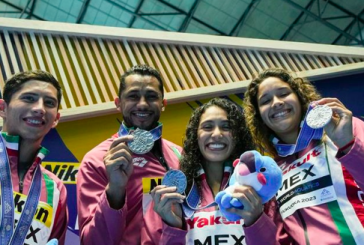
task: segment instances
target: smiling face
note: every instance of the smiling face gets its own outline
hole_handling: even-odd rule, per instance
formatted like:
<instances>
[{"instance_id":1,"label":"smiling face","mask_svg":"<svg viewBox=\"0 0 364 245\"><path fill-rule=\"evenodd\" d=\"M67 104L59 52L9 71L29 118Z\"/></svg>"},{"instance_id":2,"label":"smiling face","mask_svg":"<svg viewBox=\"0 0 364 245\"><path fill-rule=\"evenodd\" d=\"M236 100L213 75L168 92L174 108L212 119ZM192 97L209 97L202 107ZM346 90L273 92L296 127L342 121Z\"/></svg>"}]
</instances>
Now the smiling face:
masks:
<instances>
[{"instance_id":1,"label":"smiling face","mask_svg":"<svg viewBox=\"0 0 364 245\"><path fill-rule=\"evenodd\" d=\"M123 115L123 120L127 127L135 127L146 130L150 130L157 126L161 111L164 107L163 103L162 94L159 87L159 82L154 76L144 76L137 74L133 74L126 77L125 82L125 89L121 92L120 97L115 99L115 103L117 107Z\"/></svg>"},{"instance_id":2,"label":"smiling face","mask_svg":"<svg viewBox=\"0 0 364 245\"><path fill-rule=\"evenodd\" d=\"M276 77L267 77L259 86L257 97L257 101L261 117L263 121L269 128L275 132L277 136L287 143L294 143L298 135L302 114L301 105L297 96L290 87L289 84ZM294 141L294 142L287 142L289 141Z\"/></svg>"},{"instance_id":3,"label":"smiling face","mask_svg":"<svg viewBox=\"0 0 364 245\"><path fill-rule=\"evenodd\" d=\"M11 99L9 104L6 104L4 100L0 100L0 115L4 120L3 130L10 135L18 135L24 140L30 140L40 144L44 136L48 133L50 129L55 127L58 123L60 115L58 111L57 89L52 84L37 80L30 80L22 85L20 89L12 95Z\"/></svg>"},{"instance_id":4,"label":"smiling face","mask_svg":"<svg viewBox=\"0 0 364 245\"><path fill-rule=\"evenodd\" d=\"M204 158L206 163L222 163L228 159L232 152L235 146L231 132L230 124L227 117L227 113L219 107L215 106L211 106L205 110L205 111L201 116L199 125L198 130L198 145L201 153Z\"/></svg>"}]
</instances>

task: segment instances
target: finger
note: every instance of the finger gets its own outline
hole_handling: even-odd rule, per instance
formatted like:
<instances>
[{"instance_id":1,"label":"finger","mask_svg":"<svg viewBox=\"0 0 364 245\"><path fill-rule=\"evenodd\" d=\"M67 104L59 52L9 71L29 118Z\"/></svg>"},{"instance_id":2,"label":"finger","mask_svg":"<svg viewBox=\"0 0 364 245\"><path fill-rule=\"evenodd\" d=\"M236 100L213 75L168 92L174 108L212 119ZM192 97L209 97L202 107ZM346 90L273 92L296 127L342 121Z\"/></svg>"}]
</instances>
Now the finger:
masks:
<instances>
[{"instance_id":1,"label":"finger","mask_svg":"<svg viewBox=\"0 0 364 245\"><path fill-rule=\"evenodd\" d=\"M163 194L160 201L160 205L161 207L173 204L174 203L179 203L183 202L184 196L183 196L178 193L165 193L167 194Z\"/></svg>"},{"instance_id":2,"label":"finger","mask_svg":"<svg viewBox=\"0 0 364 245\"><path fill-rule=\"evenodd\" d=\"M130 135L125 135L127 136L122 136L114 139L109 149L110 150L120 144L124 143L124 144L133 140L134 136Z\"/></svg>"},{"instance_id":3,"label":"finger","mask_svg":"<svg viewBox=\"0 0 364 245\"><path fill-rule=\"evenodd\" d=\"M155 203L159 203L162 195L166 193L173 192L177 191L176 190L176 187L168 187L164 185L159 185L153 189L151 193L153 193L152 198L153 196L153 200Z\"/></svg>"},{"instance_id":4,"label":"finger","mask_svg":"<svg viewBox=\"0 0 364 245\"><path fill-rule=\"evenodd\" d=\"M108 152L105 157L105 159L109 160L113 160L117 159L121 157L124 157L128 160L126 161L132 162L133 157L132 156L131 152L126 148L122 148L118 150L116 150L113 152Z\"/></svg>"},{"instance_id":5,"label":"finger","mask_svg":"<svg viewBox=\"0 0 364 245\"><path fill-rule=\"evenodd\" d=\"M245 209L250 209L255 206L260 205L261 205L261 199L254 189L252 187L248 186L237 186L232 194L233 199L234 198L236 198L244 205Z\"/></svg>"},{"instance_id":6,"label":"finger","mask_svg":"<svg viewBox=\"0 0 364 245\"><path fill-rule=\"evenodd\" d=\"M132 162L127 160L125 157L122 156L116 159L105 161L105 164L106 168L113 170L113 171L120 170L120 169L128 173L130 173L131 170L132 172L133 166Z\"/></svg>"},{"instance_id":7,"label":"finger","mask_svg":"<svg viewBox=\"0 0 364 245\"><path fill-rule=\"evenodd\" d=\"M342 105L344 104L338 99L336 98L325 97L327 98L323 98L319 100L313 102L317 105L326 105L326 104L334 102Z\"/></svg>"}]
</instances>

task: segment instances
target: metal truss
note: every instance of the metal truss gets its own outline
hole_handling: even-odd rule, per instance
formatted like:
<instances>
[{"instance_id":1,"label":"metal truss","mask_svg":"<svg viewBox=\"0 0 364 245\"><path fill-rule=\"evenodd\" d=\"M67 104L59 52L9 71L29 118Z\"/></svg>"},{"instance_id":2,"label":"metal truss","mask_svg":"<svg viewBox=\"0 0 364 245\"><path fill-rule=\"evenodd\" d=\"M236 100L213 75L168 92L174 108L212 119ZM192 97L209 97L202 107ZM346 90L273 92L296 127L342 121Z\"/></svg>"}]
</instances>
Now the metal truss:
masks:
<instances>
[{"instance_id":1,"label":"metal truss","mask_svg":"<svg viewBox=\"0 0 364 245\"><path fill-rule=\"evenodd\" d=\"M325 0L323 6L321 0L312 0L308 3L306 7L303 7L292 0L282 0L289 4L293 7L301 11L300 15L296 19L283 35L282 34L281 40L284 40L292 30L295 25L307 23L306 20L302 21L303 16L309 17L308 16L324 25L338 33L338 36L332 44L337 44L342 37L346 38L346 44L352 43L364 46L364 40L361 34L362 30L364 26L364 20L360 17L364 13L364 9L357 15L349 11L342 6L335 3L329 0ZM341 18L352 18L352 20L344 30L341 29L327 20L338 19ZM340 13L344 13L344 15L342 14L328 18L322 18L323 14L327 8L328 4L329 5L337 9ZM355 25L358 29L357 34L358 32L359 37L351 35L350 31ZM313 4L316 3L318 11L311 11Z\"/></svg>"},{"instance_id":2,"label":"metal truss","mask_svg":"<svg viewBox=\"0 0 364 245\"><path fill-rule=\"evenodd\" d=\"M245 20L255 3L259 1L260 0L251 0L250 4L248 6L242 15L234 26L232 30L230 31L229 36L237 36L244 23Z\"/></svg>"},{"instance_id":3,"label":"metal truss","mask_svg":"<svg viewBox=\"0 0 364 245\"><path fill-rule=\"evenodd\" d=\"M17 10L19 11L2 11L2 13L20 13L20 17L18 18L23 18L23 15L26 14L27 14L26 20L27 19L31 19L32 17L39 20L46 20L34 14L34 12L36 0L29 0L24 8L22 8L6 0L0 0L0 2L4 3Z\"/></svg>"}]
</instances>

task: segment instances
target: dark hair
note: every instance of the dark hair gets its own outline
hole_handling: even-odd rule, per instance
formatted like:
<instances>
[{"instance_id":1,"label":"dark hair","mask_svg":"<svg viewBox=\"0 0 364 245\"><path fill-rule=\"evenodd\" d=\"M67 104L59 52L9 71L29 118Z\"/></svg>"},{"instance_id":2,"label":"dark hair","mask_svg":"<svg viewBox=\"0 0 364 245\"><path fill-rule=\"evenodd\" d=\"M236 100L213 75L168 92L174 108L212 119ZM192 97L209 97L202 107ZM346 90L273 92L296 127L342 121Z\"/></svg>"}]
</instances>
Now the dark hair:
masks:
<instances>
[{"instance_id":1,"label":"dark hair","mask_svg":"<svg viewBox=\"0 0 364 245\"><path fill-rule=\"evenodd\" d=\"M62 89L59 83L51 73L45 71L39 70L34 70L32 71L28 71L20 72L15 74L6 81L3 91L3 98L6 103L9 104L13 95L21 89L23 85L24 84L32 80L37 80L48 83L52 84L56 89L57 90L58 110L59 108L62 97Z\"/></svg>"},{"instance_id":2,"label":"dark hair","mask_svg":"<svg viewBox=\"0 0 364 245\"><path fill-rule=\"evenodd\" d=\"M294 75L284 69L276 68L271 68L263 71L256 76L249 85L245 93L245 97L243 105L245 112L246 122L252 136L254 142L261 152L266 151L275 156L278 156L273 144L270 140L271 136L275 134L271 129L267 127L263 121L259 112L258 100L257 96L260 84L266 79L270 77L274 77L278 78L284 82L288 83L293 92L296 94L300 102L302 112L306 112L311 101L319 100L321 97L315 88L307 79L299 77L294 77Z\"/></svg>"},{"instance_id":3,"label":"dark hair","mask_svg":"<svg viewBox=\"0 0 364 245\"><path fill-rule=\"evenodd\" d=\"M162 94L162 100L164 97L164 93L163 82L160 74L159 71L154 68L144 64L140 64L142 65L136 65L127 70L120 78L119 93L118 92L119 98L122 92L125 88L125 81L126 77L130 75L137 74L143 76L151 76L155 77L158 81L159 83L159 87L160 91Z\"/></svg>"},{"instance_id":4,"label":"dark hair","mask_svg":"<svg viewBox=\"0 0 364 245\"><path fill-rule=\"evenodd\" d=\"M191 189L192 181L196 176L202 165L204 159L199 149L198 142L198 130L201 116L209 107L216 106L224 110L227 114L227 118L230 124L232 137L235 144L235 147L228 160L232 161L240 157L242 153L248 150L254 149L249 132L246 127L242 109L234 103L224 99L218 98L214 98L194 111L188 123L185 135L185 139L183 145L183 150L182 157L180 161L180 167L187 177L188 185L187 189ZM199 188L200 190L200 183L196 182Z\"/></svg>"}]
</instances>

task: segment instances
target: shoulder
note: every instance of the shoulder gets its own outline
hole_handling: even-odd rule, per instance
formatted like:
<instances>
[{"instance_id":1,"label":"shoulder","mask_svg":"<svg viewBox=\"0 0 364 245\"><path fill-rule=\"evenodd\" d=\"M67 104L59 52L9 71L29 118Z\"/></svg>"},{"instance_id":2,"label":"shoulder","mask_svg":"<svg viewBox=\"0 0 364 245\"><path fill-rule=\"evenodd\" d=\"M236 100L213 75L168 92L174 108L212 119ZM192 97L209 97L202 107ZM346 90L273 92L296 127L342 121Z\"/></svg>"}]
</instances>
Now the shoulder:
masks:
<instances>
[{"instance_id":1,"label":"shoulder","mask_svg":"<svg viewBox=\"0 0 364 245\"><path fill-rule=\"evenodd\" d=\"M175 149L179 151L180 152L182 151L182 147L181 147L178 145L172 142L165 139L162 139L162 143L165 145L166 145L172 149L174 148Z\"/></svg>"},{"instance_id":2,"label":"shoulder","mask_svg":"<svg viewBox=\"0 0 364 245\"><path fill-rule=\"evenodd\" d=\"M98 161L103 159L104 156L109 149L113 141L113 137L111 137L106 140L102 142L98 145L96 146L88 152L85 155L82 161L82 163L91 162L98 162Z\"/></svg>"}]
</instances>

